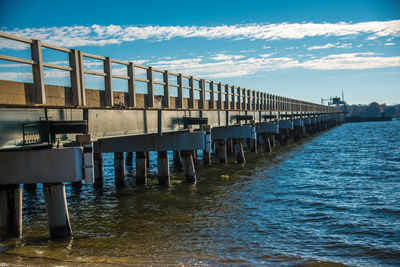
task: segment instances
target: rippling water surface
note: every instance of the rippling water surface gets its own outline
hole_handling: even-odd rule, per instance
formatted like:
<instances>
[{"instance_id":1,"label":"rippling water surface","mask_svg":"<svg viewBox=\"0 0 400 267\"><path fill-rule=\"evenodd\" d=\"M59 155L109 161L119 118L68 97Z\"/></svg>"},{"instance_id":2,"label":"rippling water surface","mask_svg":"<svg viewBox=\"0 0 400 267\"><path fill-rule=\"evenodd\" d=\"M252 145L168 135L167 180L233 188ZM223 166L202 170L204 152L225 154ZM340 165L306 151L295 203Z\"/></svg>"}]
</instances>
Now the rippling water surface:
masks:
<instances>
[{"instance_id":1,"label":"rippling water surface","mask_svg":"<svg viewBox=\"0 0 400 267\"><path fill-rule=\"evenodd\" d=\"M106 181L102 191L83 184L81 189L67 186L68 202L73 235L72 240L52 241L48 239L47 221L40 187L34 192L24 192L24 227L22 240L12 240L0 245L0 262L24 264L104 264L243 265L331 265L340 264L362 266L391 265L400 267L400 121L346 124L299 143L276 149L272 154L247 154L248 163L243 167L231 161L227 166L217 163L210 166L197 165L198 184L192 185L178 182L183 179L182 173L173 171L174 184L169 187L162 187L155 184L136 186L133 176L135 170L129 167L126 187L116 190L113 181L113 155L106 155L105 166ZM150 171L155 175L155 153ZM223 179L220 175L229 175L229 179Z\"/></svg>"}]
</instances>

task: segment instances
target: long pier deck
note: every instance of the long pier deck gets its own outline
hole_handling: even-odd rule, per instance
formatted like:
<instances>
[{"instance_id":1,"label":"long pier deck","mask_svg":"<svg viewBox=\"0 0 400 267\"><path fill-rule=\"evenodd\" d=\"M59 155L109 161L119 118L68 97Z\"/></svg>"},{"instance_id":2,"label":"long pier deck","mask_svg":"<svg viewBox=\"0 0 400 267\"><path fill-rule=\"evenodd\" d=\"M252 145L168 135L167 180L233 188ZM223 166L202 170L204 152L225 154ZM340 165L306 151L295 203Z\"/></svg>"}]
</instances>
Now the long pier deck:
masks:
<instances>
[{"instance_id":1,"label":"long pier deck","mask_svg":"<svg viewBox=\"0 0 400 267\"><path fill-rule=\"evenodd\" d=\"M344 118L338 109L218 82L153 68L106 57L88 54L78 50L59 47L33 40L13 36L0 32L0 38L29 45L31 53L31 59L0 55L0 60L21 63L32 67L32 84L0 79L0 239L22 236L22 190L19 185L42 183L49 223L50 236L55 237L71 236L71 230L63 182L90 183L101 187L103 179L102 153L114 152L116 187L124 184L125 164L132 165L132 153L136 153L136 182L144 185L147 181L148 151L157 151L159 184L169 184L170 178L168 151L174 151L173 162L182 167L187 182L196 182L194 159L197 150L203 150L203 160L210 165L214 153L220 162L227 162L227 151L234 152L239 163L245 162L245 147L255 153L261 145L267 152L272 150L277 140L282 145L286 145L289 138L296 140L342 123ZM65 71L70 79L70 86L60 86L45 84L44 69L54 69ZM58 65L52 62L44 62L43 55L48 49L69 55L67 65ZM104 90L88 89L84 81L92 75L104 78ZM128 87L126 92L114 90L114 80L126 80ZM89 69L88 60L95 61L103 67L103 71ZM146 92L136 90L145 84Z\"/></svg>"}]
</instances>

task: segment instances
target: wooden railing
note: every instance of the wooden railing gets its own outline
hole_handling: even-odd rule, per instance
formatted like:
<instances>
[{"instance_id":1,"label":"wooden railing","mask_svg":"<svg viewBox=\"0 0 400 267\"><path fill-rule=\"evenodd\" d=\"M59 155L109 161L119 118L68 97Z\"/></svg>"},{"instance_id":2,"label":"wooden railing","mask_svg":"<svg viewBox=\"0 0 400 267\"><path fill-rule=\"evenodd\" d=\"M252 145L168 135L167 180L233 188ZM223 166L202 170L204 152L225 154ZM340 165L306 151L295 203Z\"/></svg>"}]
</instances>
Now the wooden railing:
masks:
<instances>
[{"instance_id":1,"label":"wooden railing","mask_svg":"<svg viewBox=\"0 0 400 267\"><path fill-rule=\"evenodd\" d=\"M125 108L138 108L137 103L138 94L135 88L136 82L147 83L147 94L145 94L146 108L179 109L220 110L278 111L287 112L340 112L336 108L270 94L265 92L252 90L218 82L207 80L146 66L139 65L132 62L127 62L106 57L89 54L75 49L68 49L44 43L39 40L33 40L19 37L0 32L0 37L30 45L31 59L24 59L0 54L0 60L9 61L31 65L32 69L34 100L34 105L46 105L46 95L43 67L67 71L70 75L72 100L68 101L75 107L87 107L86 99L85 74L104 77L105 107L114 107L113 86L113 79L123 79L128 81L128 99ZM54 50L68 54L69 60L69 66L63 66L43 61L42 48ZM84 68L84 58L99 60L103 65L103 71L92 71ZM160 85L164 88L161 106L155 107L154 85ZM113 72L113 63L123 66L126 70L127 75L119 75ZM170 103L170 87L178 88L174 108ZM146 71L146 79L138 77L134 73L140 69ZM183 90L189 90L187 105L184 105L184 95ZM154 79L154 73L162 73L162 82ZM199 92L199 97L195 97L195 92ZM175 79L177 83L171 83ZM188 85L184 85L184 79Z\"/></svg>"}]
</instances>

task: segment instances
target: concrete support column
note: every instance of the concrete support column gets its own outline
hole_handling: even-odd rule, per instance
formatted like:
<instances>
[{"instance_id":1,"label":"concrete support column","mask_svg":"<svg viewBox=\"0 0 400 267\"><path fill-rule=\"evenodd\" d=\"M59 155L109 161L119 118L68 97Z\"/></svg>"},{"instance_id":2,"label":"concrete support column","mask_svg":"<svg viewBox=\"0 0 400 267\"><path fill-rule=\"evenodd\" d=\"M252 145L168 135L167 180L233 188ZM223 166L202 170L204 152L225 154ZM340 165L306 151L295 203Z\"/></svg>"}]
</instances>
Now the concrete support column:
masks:
<instances>
[{"instance_id":1,"label":"concrete support column","mask_svg":"<svg viewBox=\"0 0 400 267\"><path fill-rule=\"evenodd\" d=\"M257 153L257 139L253 138L249 140L250 144L250 151L253 152Z\"/></svg>"},{"instance_id":2,"label":"concrete support column","mask_svg":"<svg viewBox=\"0 0 400 267\"><path fill-rule=\"evenodd\" d=\"M191 151L180 151L182 159L184 174L187 182L192 183L196 183L196 175L195 170L192 153L194 153Z\"/></svg>"},{"instance_id":3,"label":"concrete support column","mask_svg":"<svg viewBox=\"0 0 400 267\"><path fill-rule=\"evenodd\" d=\"M264 148L265 152L271 152L272 150L270 138L271 135L265 134L267 135L264 135L262 136L264 140Z\"/></svg>"},{"instance_id":4,"label":"concrete support column","mask_svg":"<svg viewBox=\"0 0 400 267\"><path fill-rule=\"evenodd\" d=\"M67 237L71 235L71 228L70 224L65 190L65 185L60 183L43 184L43 192L47 214L50 236L52 238L63 238Z\"/></svg>"},{"instance_id":5,"label":"concrete support column","mask_svg":"<svg viewBox=\"0 0 400 267\"><path fill-rule=\"evenodd\" d=\"M228 139L226 140L227 150L227 154L229 155L234 153L234 141L232 139Z\"/></svg>"},{"instance_id":6,"label":"concrete support column","mask_svg":"<svg viewBox=\"0 0 400 267\"><path fill-rule=\"evenodd\" d=\"M147 184L147 160L148 162L147 154L146 152L136 152L136 184Z\"/></svg>"},{"instance_id":7,"label":"concrete support column","mask_svg":"<svg viewBox=\"0 0 400 267\"><path fill-rule=\"evenodd\" d=\"M274 148L276 145L276 141L275 134L270 134L269 137L271 148Z\"/></svg>"},{"instance_id":8,"label":"concrete support column","mask_svg":"<svg viewBox=\"0 0 400 267\"><path fill-rule=\"evenodd\" d=\"M204 164L211 164L211 155L210 151L204 150L203 151L203 160Z\"/></svg>"},{"instance_id":9,"label":"concrete support column","mask_svg":"<svg viewBox=\"0 0 400 267\"><path fill-rule=\"evenodd\" d=\"M244 152L244 143L242 139L236 139L232 142L234 143L234 148L237 155L237 159L238 163L244 163L246 162Z\"/></svg>"},{"instance_id":10,"label":"concrete support column","mask_svg":"<svg viewBox=\"0 0 400 267\"><path fill-rule=\"evenodd\" d=\"M280 145L287 145L288 142L287 138L288 140L288 129L279 129L279 139Z\"/></svg>"},{"instance_id":11,"label":"concrete support column","mask_svg":"<svg viewBox=\"0 0 400 267\"><path fill-rule=\"evenodd\" d=\"M125 172L125 168L124 157L123 152L114 152L114 163L115 181L116 185L119 186L124 185Z\"/></svg>"},{"instance_id":12,"label":"concrete support column","mask_svg":"<svg viewBox=\"0 0 400 267\"><path fill-rule=\"evenodd\" d=\"M218 139L220 140L216 140L216 142L217 154L220 162L223 163L227 163L227 153L226 144L224 139Z\"/></svg>"},{"instance_id":13,"label":"concrete support column","mask_svg":"<svg viewBox=\"0 0 400 267\"><path fill-rule=\"evenodd\" d=\"M19 188L19 185L9 185L5 186L0 186L0 240L4 240L8 238L20 238L22 235L22 189Z\"/></svg>"},{"instance_id":14,"label":"concrete support column","mask_svg":"<svg viewBox=\"0 0 400 267\"><path fill-rule=\"evenodd\" d=\"M181 159L180 155L180 151L178 150L174 150L173 153L173 163L175 167L179 169L180 168L182 167Z\"/></svg>"},{"instance_id":15,"label":"concrete support column","mask_svg":"<svg viewBox=\"0 0 400 267\"><path fill-rule=\"evenodd\" d=\"M27 184L23 184L23 187L24 191L30 194L36 194L37 186L37 184L35 183L29 183Z\"/></svg>"},{"instance_id":16,"label":"concrete support column","mask_svg":"<svg viewBox=\"0 0 400 267\"><path fill-rule=\"evenodd\" d=\"M93 154L94 162L94 185L97 187L102 187L103 185L103 162L102 153L95 153Z\"/></svg>"},{"instance_id":17,"label":"concrete support column","mask_svg":"<svg viewBox=\"0 0 400 267\"><path fill-rule=\"evenodd\" d=\"M146 154L147 162L146 160L147 168L150 168L150 151L148 151L144 153L146 153Z\"/></svg>"},{"instance_id":18,"label":"concrete support column","mask_svg":"<svg viewBox=\"0 0 400 267\"><path fill-rule=\"evenodd\" d=\"M301 133L303 138L306 138L307 136L307 131L305 126L304 125L301 129Z\"/></svg>"},{"instance_id":19,"label":"concrete support column","mask_svg":"<svg viewBox=\"0 0 400 267\"><path fill-rule=\"evenodd\" d=\"M303 127L299 126L294 126L293 133L293 140L296 141L301 141L302 135L302 130L301 128Z\"/></svg>"},{"instance_id":20,"label":"concrete support column","mask_svg":"<svg viewBox=\"0 0 400 267\"><path fill-rule=\"evenodd\" d=\"M126 158L125 162L126 166L132 166L133 160L133 152L126 152Z\"/></svg>"},{"instance_id":21,"label":"concrete support column","mask_svg":"<svg viewBox=\"0 0 400 267\"><path fill-rule=\"evenodd\" d=\"M170 182L170 176L169 161L167 153L167 151L158 151L157 165L158 167L158 174L159 184L169 184Z\"/></svg>"}]
</instances>

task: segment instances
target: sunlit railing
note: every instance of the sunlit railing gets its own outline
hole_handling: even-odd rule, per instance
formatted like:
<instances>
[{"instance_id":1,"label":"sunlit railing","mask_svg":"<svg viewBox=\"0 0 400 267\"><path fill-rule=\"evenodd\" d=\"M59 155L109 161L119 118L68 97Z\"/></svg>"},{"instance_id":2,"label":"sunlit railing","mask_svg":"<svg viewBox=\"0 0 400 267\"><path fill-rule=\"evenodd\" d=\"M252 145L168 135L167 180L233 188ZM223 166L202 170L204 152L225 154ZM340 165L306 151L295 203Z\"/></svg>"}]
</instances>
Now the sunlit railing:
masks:
<instances>
[{"instance_id":1,"label":"sunlit railing","mask_svg":"<svg viewBox=\"0 0 400 267\"><path fill-rule=\"evenodd\" d=\"M31 53L31 59L24 59L0 54L0 60L10 61L25 64L32 66L32 70L34 97L34 104L41 105L46 105L46 96L43 67L69 72L71 84L71 98L69 102L73 107L87 107L86 99L85 74L104 77L105 107L114 107L113 86L113 79L123 79L128 81L128 99L125 108L138 108L137 101L136 82L147 83L147 94L145 94L145 108L212 110L238 110L261 111L302 112L340 112L336 108L284 97L212 81L158 69L148 66L144 66L129 62L122 61L106 57L89 54L75 49L68 49L44 43L39 40L33 40L19 37L0 32L0 37L30 45ZM54 50L68 54L69 60L69 66L62 66L43 61L42 48ZM103 71L92 71L84 68L84 58L99 60L103 65ZM161 85L163 89L162 104L156 107L155 102L154 85ZM126 70L126 76L113 73L113 63L123 66ZM139 69L144 70L147 75L146 79L138 77L134 74ZM177 97L171 97L170 87L177 87ZM162 81L153 79L155 73L162 73ZM188 97L184 97L184 89L189 91ZM175 98L174 105L169 102Z\"/></svg>"}]
</instances>

